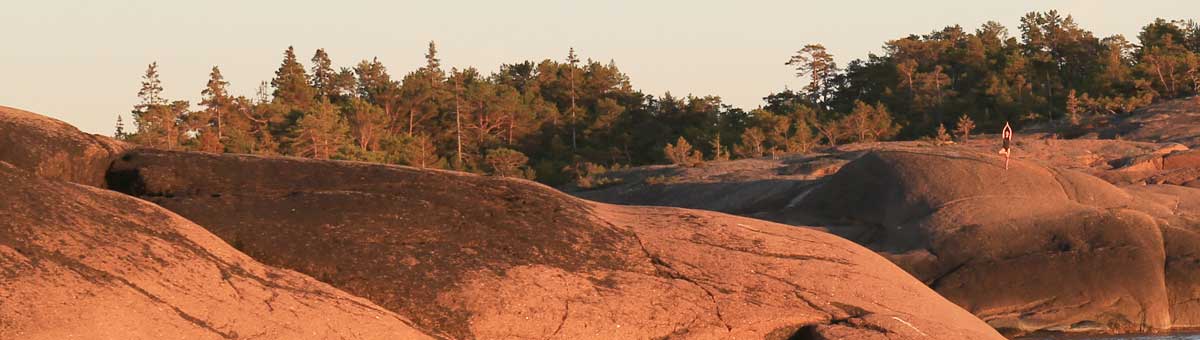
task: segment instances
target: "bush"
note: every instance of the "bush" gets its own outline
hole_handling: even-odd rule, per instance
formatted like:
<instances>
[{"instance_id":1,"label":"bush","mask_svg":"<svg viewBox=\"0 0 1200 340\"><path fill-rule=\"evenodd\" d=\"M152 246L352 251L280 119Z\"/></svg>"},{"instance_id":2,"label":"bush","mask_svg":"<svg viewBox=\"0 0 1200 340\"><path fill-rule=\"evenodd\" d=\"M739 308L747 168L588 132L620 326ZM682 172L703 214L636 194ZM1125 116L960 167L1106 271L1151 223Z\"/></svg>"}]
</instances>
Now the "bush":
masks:
<instances>
[{"instance_id":1,"label":"bush","mask_svg":"<svg viewBox=\"0 0 1200 340\"><path fill-rule=\"evenodd\" d=\"M655 176L646 177L642 182L647 185L670 184L675 182L674 178L664 175L659 175Z\"/></svg>"},{"instance_id":2,"label":"bush","mask_svg":"<svg viewBox=\"0 0 1200 340\"><path fill-rule=\"evenodd\" d=\"M667 159L673 164L689 167L697 166L703 163L703 155L698 151L693 149L691 145L681 136L674 145L668 143L664 148L664 153Z\"/></svg>"},{"instance_id":3,"label":"bush","mask_svg":"<svg viewBox=\"0 0 1200 340\"><path fill-rule=\"evenodd\" d=\"M937 145L941 145L952 144L952 138L945 128L943 124L939 124L938 128L937 128L935 137L935 141Z\"/></svg>"},{"instance_id":4,"label":"bush","mask_svg":"<svg viewBox=\"0 0 1200 340\"><path fill-rule=\"evenodd\" d=\"M964 113L957 121L956 128L960 141L965 142L969 140L970 133L975 127L975 123L968 115Z\"/></svg>"},{"instance_id":5,"label":"bush","mask_svg":"<svg viewBox=\"0 0 1200 340\"><path fill-rule=\"evenodd\" d=\"M526 167L528 159L524 154L518 151L506 148L498 148L496 149L488 150L485 157L485 163L487 163L493 175L498 176L531 179L533 178L533 171Z\"/></svg>"},{"instance_id":6,"label":"bush","mask_svg":"<svg viewBox=\"0 0 1200 340\"><path fill-rule=\"evenodd\" d=\"M575 183L578 188L583 189L596 189L611 185L623 183L622 179L603 175L609 171L620 169L621 165L617 164L612 166L611 168L607 168L601 165L588 162L584 162L577 171L577 177Z\"/></svg>"}]
</instances>

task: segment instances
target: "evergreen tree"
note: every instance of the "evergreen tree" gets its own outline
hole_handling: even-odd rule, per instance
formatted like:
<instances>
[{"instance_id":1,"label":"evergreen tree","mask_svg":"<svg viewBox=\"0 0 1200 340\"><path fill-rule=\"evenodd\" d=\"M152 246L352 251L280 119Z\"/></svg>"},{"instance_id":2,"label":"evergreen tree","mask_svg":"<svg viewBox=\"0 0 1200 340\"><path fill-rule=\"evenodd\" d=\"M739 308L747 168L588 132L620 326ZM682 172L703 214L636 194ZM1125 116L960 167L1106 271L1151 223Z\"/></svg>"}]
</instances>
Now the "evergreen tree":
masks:
<instances>
[{"instance_id":1,"label":"evergreen tree","mask_svg":"<svg viewBox=\"0 0 1200 340\"><path fill-rule=\"evenodd\" d=\"M951 135L948 132L943 124L939 124L935 132L935 136L934 137L936 145L942 145L949 144L953 143Z\"/></svg>"},{"instance_id":2,"label":"evergreen tree","mask_svg":"<svg viewBox=\"0 0 1200 340\"><path fill-rule=\"evenodd\" d=\"M312 111L303 115L292 129L290 134L291 150L291 155L321 159L328 159L334 156L347 142L348 130L345 123L338 112L338 108L326 99L322 99L315 104Z\"/></svg>"},{"instance_id":3,"label":"evergreen tree","mask_svg":"<svg viewBox=\"0 0 1200 340\"><path fill-rule=\"evenodd\" d=\"M702 155L699 151L693 149L684 137L680 136L677 140L675 144L667 143L663 150L664 153L667 159L673 164L689 167L696 166L704 162Z\"/></svg>"},{"instance_id":4,"label":"evergreen tree","mask_svg":"<svg viewBox=\"0 0 1200 340\"><path fill-rule=\"evenodd\" d=\"M118 114L117 116L114 133L113 138L119 140L126 140L126 133L124 130L124 124L122 120L122 116Z\"/></svg>"},{"instance_id":5,"label":"evergreen tree","mask_svg":"<svg viewBox=\"0 0 1200 340\"><path fill-rule=\"evenodd\" d=\"M400 104L400 87L391 77L386 68L377 58L370 61L364 60L359 62L353 70L357 78L357 93L359 97L381 108L388 121L387 125L390 132L400 131L401 127L398 116Z\"/></svg>"},{"instance_id":6,"label":"evergreen tree","mask_svg":"<svg viewBox=\"0 0 1200 340\"><path fill-rule=\"evenodd\" d=\"M312 69L311 86L315 91L316 95L332 99L339 95L338 84L338 78L339 74L333 69L332 62L329 56L323 48L317 49L312 58Z\"/></svg>"},{"instance_id":7,"label":"evergreen tree","mask_svg":"<svg viewBox=\"0 0 1200 340\"><path fill-rule=\"evenodd\" d=\"M163 105L168 102L162 98L161 94L163 90L157 69L157 62L152 62L147 68L142 79L142 86L137 95L141 101L138 108L144 110L147 106L158 105Z\"/></svg>"},{"instance_id":8,"label":"evergreen tree","mask_svg":"<svg viewBox=\"0 0 1200 340\"><path fill-rule=\"evenodd\" d=\"M576 99L577 95L576 82L577 65L579 60L575 53L573 46L570 50L566 60L567 68L567 78L570 86L569 91L570 101L570 105L568 110L569 114L569 122L571 133L571 144L572 152L575 152L577 148L577 116L578 108L576 105Z\"/></svg>"},{"instance_id":9,"label":"evergreen tree","mask_svg":"<svg viewBox=\"0 0 1200 340\"><path fill-rule=\"evenodd\" d=\"M1073 89L1069 91L1064 110L1067 115L1068 123L1072 125L1077 125L1080 123L1079 116L1080 106L1080 102L1076 96L1076 91Z\"/></svg>"},{"instance_id":10,"label":"evergreen tree","mask_svg":"<svg viewBox=\"0 0 1200 340\"><path fill-rule=\"evenodd\" d=\"M128 138L137 143L170 150L177 148L180 134L179 123L181 117L186 115L188 106L186 101L177 101L169 104L162 96L163 87L160 80L156 62L149 64L142 78L142 85L138 92L140 103L135 106L132 113L137 132Z\"/></svg>"},{"instance_id":11,"label":"evergreen tree","mask_svg":"<svg viewBox=\"0 0 1200 340\"><path fill-rule=\"evenodd\" d=\"M686 152L720 160L731 152L740 157L757 157L784 152L808 152L821 141L827 144L921 137L955 123L953 133L966 142L973 127L996 131L1007 121L1072 120L1085 113L1124 114L1152 102L1200 94L1200 26L1192 22L1157 20L1142 28L1136 45L1119 36L1099 38L1076 24L1071 16L1052 12L1026 14L1016 37L995 21L968 32L956 24L924 34L906 34L884 43L884 52L850 62L841 70L821 44L808 44L787 61L806 82L803 92L786 90L766 96L762 107L748 112L723 104L718 96L655 96L636 91L614 63L581 62L572 47L565 58L502 64L497 72L484 76L471 67L444 74L435 44L430 41L423 65L396 82L377 58L336 72L325 50L315 51L310 78L289 47L275 76L261 88L256 98L232 98L218 69L214 68L197 112L189 112L186 103L164 99L156 62L148 66L131 118L137 130L126 139L153 147L270 154L286 153L313 157L354 159L445 168L448 158L457 170L495 172L502 148L525 155L541 181L558 185L619 164L649 164L664 161L664 144L678 150L680 142L670 143L663 136L706 141L704 149Z\"/></svg>"},{"instance_id":12,"label":"evergreen tree","mask_svg":"<svg viewBox=\"0 0 1200 340\"><path fill-rule=\"evenodd\" d=\"M446 161L438 155L437 149L433 142L433 138L423 134L419 134L413 137L413 142L408 145L407 158L408 164L422 168L446 168Z\"/></svg>"},{"instance_id":13,"label":"evergreen tree","mask_svg":"<svg viewBox=\"0 0 1200 340\"><path fill-rule=\"evenodd\" d=\"M289 46L284 53L284 58L279 68L275 73L275 78L271 79L271 84L274 88L273 96L275 100L293 110L298 110L303 111L309 109L312 105L316 92L309 84L309 80L304 68L297 60L293 47Z\"/></svg>"},{"instance_id":14,"label":"evergreen tree","mask_svg":"<svg viewBox=\"0 0 1200 340\"><path fill-rule=\"evenodd\" d=\"M820 44L810 44L805 46L789 59L784 65L796 67L797 77L808 77L809 81L805 88L809 95L812 102L817 103L824 103L831 89L830 83L833 79L837 70L837 66L833 59L833 55L827 52L826 48Z\"/></svg>"},{"instance_id":15,"label":"evergreen tree","mask_svg":"<svg viewBox=\"0 0 1200 340\"><path fill-rule=\"evenodd\" d=\"M435 41L430 41L425 55L426 63L425 70L434 76L430 78L431 84L430 82L431 87L437 87L437 81L441 78L440 60L437 56L437 52Z\"/></svg>"},{"instance_id":16,"label":"evergreen tree","mask_svg":"<svg viewBox=\"0 0 1200 340\"><path fill-rule=\"evenodd\" d=\"M456 154L455 152L456 161L454 165L456 169L464 169L463 152L462 123L461 115L462 99L462 74L460 74L456 68L452 68L454 87L454 98L455 136Z\"/></svg>"},{"instance_id":17,"label":"evergreen tree","mask_svg":"<svg viewBox=\"0 0 1200 340\"><path fill-rule=\"evenodd\" d=\"M958 133L960 141L965 142L969 140L970 135L971 131L975 128L975 124L968 114L963 114L958 120L956 124L956 129Z\"/></svg>"},{"instance_id":18,"label":"evergreen tree","mask_svg":"<svg viewBox=\"0 0 1200 340\"><path fill-rule=\"evenodd\" d=\"M793 127L794 131L788 139L786 143L786 151L792 153L806 153L810 152L817 142L817 138L813 133L807 121L798 119L793 121Z\"/></svg>"},{"instance_id":19,"label":"evergreen tree","mask_svg":"<svg viewBox=\"0 0 1200 340\"><path fill-rule=\"evenodd\" d=\"M506 148L498 148L496 149L488 150L485 157L485 162L489 165L492 175L505 177L528 178L531 176L531 172L524 167L528 161L528 157L518 151Z\"/></svg>"},{"instance_id":20,"label":"evergreen tree","mask_svg":"<svg viewBox=\"0 0 1200 340\"><path fill-rule=\"evenodd\" d=\"M233 99L228 92L229 83L225 80L218 67L214 66L210 73L210 78L201 94L202 98L199 104L205 108L201 117L201 126L199 132L206 142L202 148L204 151L219 152L223 150L224 128L229 116L233 113ZM215 140L216 145L212 145Z\"/></svg>"},{"instance_id":21,"label":"evergreen tree","mask_svg":"<svg viewBox=\"0 0 1200 340\"><path fill-rule=\"evenodd\" d=\"M364 151L372 151L376 150L380 139L384 138L387 132L386 129L387 118L382 109L373 105L366 101L358 98L354 98L350 100L348 107L348 115L352 134L358 148Z\"/></svg>"}]
</instances>

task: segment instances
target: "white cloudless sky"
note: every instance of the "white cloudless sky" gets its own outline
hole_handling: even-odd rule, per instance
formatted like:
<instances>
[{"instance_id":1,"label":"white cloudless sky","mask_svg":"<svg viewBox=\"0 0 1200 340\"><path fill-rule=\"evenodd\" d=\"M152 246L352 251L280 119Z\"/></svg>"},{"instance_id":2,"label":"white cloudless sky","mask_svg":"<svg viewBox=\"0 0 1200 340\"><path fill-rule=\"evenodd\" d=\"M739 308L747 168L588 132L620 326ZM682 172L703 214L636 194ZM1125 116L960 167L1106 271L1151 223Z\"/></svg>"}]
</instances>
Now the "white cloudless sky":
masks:
<instances>
[{"instance_id":1,"label":"white cloudless sky","mask_svg":"<svg viewBox=\"0 0 1200 340\"><path fill-rule=\"evenodd\" d=\"M120 0L98 1L11 1L0 2L0 104L57 117L91 133L111 134L117 114L128 116L148 62L158 61L167 98L198 101L212 65L219 66L236 95L252 96L259 82L271 79L286 47L293 44L306 66L316 48L325 48L337 66L350 66L362 59L379 57L396 80L422 64L427 42L436 40L444 67L473 66L488 74L503 63L564 58L570 46L583 57L605 62L612 60L632 79L634 87L650 94L719 95L729 104L748 109L761 105L761 98L774 91L804 86L784 63L793 52L808 43L823 43L841 64L880 50L883 42L913 33L922 34L958 23L970 32L988 20L998 21L1019 37L1017 22L1025 12L1055 10L1072 15L1080 25L1101 37L1121 33L1135 43L1138 30L1155 18L1199 20L1200 0L1088 1L847 1L706 1L595 0L589 1L264 1L166 1Z\"/></svg>"}]
</instances>

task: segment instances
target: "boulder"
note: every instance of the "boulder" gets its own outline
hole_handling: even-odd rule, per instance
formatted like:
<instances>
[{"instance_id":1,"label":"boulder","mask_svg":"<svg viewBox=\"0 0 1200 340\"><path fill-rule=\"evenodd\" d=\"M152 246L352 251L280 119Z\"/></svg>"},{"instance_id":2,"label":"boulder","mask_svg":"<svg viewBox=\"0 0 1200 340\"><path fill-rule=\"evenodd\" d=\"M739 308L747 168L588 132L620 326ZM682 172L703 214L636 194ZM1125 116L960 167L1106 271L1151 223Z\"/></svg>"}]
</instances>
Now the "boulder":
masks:
<instances>
[{"instance_id":1,"label":"boulder","mask_svg":"<svg viewBox=\"0 0 1200 340\"><path fill-rule=\"evenodd\" d=\"M344 338L367 339L432 339L409 325L409 321L364 299L346 293L298 273L265 266L240 253L199 226L153 204L117 193L75 184L44 179L0 161L0 239L0 339L321 339ZM82 172L52 172L62 170L80 171L85 168L69 167L34 167L42 176L54 174L77 179L93 178ZM45 144L27 147L50 150Z\"/></svg>"},{"instance_id":2,"label":"boulder","mask_svg":"<svg viewBox=\"0 0 1200 340\"><path fill-rule=\"evenodd\" d=\"M1192 326L1190 312L1176 308L1198 295L1169 286L1184 276L1196 275L1198 264L1164 260L1182 256L1181 247L1163 233L1163 205L1141 199L1102 180L1079 172L1053 168L1014 159L1006 171L1002 157L965 151L928 149L876 151L857 159L811 191L794 208L815 216L824 225L854 225L873 230L854 240L883 253L943 295L1000 329L1013 334L1044 330L1071 332L1122 332L1149 331Z\"/></svg>"},{"instance_id":3,"label":"boulder","mask_svg":"<svg viewBox=\"0 0 1200 340\"><path fill-rule=\"evenodd\" d=\"M1200 168L1200 150L1186 150L1169 153L1163 156L1162 169L1167 170L1196 168Z\"/></svg>"},{"instance_id":4,"label":"boulder","mask_svg":"<svg viewBox=\"0 0 1200 340\"><path fill-rule=\"evenodd\" d=\"M650 338L716 339L745 338L786 339L868 338L1001 339L997 332L870 250L828 233L718 213L672 208L614 206L581 200L532 182L443 171L350 162L178 152L137 149L117 160L108 174L107 186L151 201L193 220L261 262L305 273L412 319L421 328L456 339L537 338L576 339Z\"/></svg>"},{"instance_id":5,"label":"boulder","mask_svg":"<svg viewBox=\"0 0 1200 340\"><path fill-rule=\"evenodd\" d=\"M1164 248L1166 252L1165 263L1165 272L1173 324L1180 328L1200 328L1200 288L1200 221L1200 189L1170 185L1133 185L1123 187L1141 203L1140 208L1155 217L1163 232Z\"/></svg>"},{"instance_id":6,"label":"boulder","mask_svg":"<svg viewBox=\"0 0 1200 340\"><path fill-rule=\"evenodd\" d=\"M40 177L63 180L95 186L104 184L104 173L114 159L130 147L128 144L105 137L83 133L76 128L58 120L14 108L0 106L0 159L16 167L30 172Z\"/></svg>"}]
</instances>

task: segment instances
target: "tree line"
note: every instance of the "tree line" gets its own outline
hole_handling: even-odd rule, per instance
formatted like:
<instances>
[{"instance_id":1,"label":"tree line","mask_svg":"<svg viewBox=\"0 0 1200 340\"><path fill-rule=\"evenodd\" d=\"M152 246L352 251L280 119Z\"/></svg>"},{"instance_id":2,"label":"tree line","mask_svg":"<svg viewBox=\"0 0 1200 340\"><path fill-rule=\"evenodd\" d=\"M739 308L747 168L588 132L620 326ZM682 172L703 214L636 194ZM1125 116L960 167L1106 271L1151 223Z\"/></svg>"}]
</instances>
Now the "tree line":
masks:
<instances>
[{"instance_id":1,"label":"tree line","mask_svg":"<svg viewBox=\"0 0 1200 340\"><path fill-rule=\"evenodd\" d=\"M808 152L821 145L929 136L950 126L969 134L972 127L996 131L1008 121L1017 126L1034 122L1075 125L1085 115L1118 115L1159 100L1200 94L1200 24L1158 19L1142 28L1136 45L1120 35L1099 38L1078 26L1071 17L1053 11L1023 16L1018 37L996 22L987 22L971 33L956 25L923 35L912 35L885 42L883 55L872 54L841 67L821 44L806 45L786 61L808 83L804 88L770 93L759 107L748 111L723 103L719 96L654 96L635 89L615 64L581 59L572 48L562 60L525 61L504 65L488 76L473 68L443 68L435 43L429 42L424 66L396 77L377 59L360 61L352 67L335 67L329 54L318 48L305 67L292 47L287 48L273 79L261 83L254 97L232 95L218 67L213 67L196 110L189 102L164 98L156 62L147 67L132 115L135 132L127 133L119 115L116 138L165 149L276 155L378 162L529 178L552 184L589 181L591 175L614 167L668 162L687 165L716 160Z\"/></svg>"}]
</instances>

